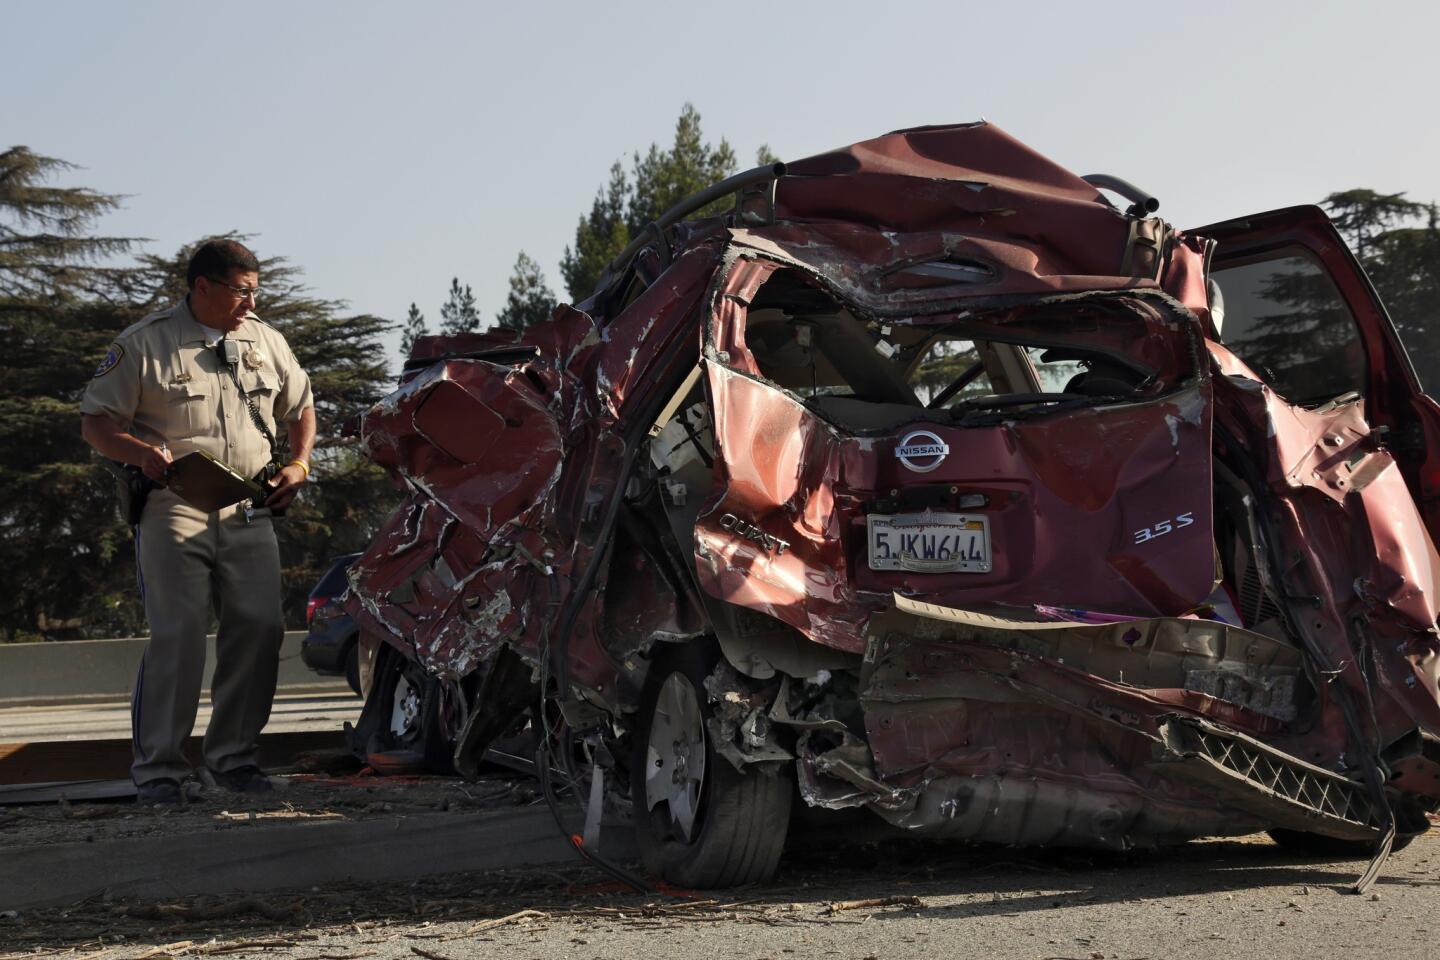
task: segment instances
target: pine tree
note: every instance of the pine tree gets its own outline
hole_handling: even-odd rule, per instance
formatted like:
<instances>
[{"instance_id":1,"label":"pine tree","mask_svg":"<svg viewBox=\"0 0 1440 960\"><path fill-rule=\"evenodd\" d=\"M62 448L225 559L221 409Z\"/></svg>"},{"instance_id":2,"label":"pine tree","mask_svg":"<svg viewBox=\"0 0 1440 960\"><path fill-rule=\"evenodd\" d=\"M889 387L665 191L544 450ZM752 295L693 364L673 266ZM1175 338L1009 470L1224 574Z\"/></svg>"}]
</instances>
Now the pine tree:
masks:
<instances>
[{"instance_id":1,"label":"pine tree","mask_svg":"<svg viewBox=\"0 0 1440 960\"><path fill-rule=\"evenodd\" d=\"M572 302L578 302L588 297L606 266L622 251L629 241L630 233L625 217L630 186L622 165L617 161L612 165L609 184L598 191L589 215L581 218L577 226L574 247L566 246L561 262L561 274Z\"/></svg>"},{"instance_id":2,"label":"pine tree","mask_svg":"<svg viewBox=\"0 0 1440 960\"><path fill-rule=\"evenodd\" d=\"M112 272L99 265L105 258L128 251L139 241L132 238L100 237L88 233L100 217L118 207L122 198L83 188L64 188L45 185L56 176L77 168L71 163L34 153L26 146L16 146L0 154L0 295L12 302L48 297L59 297L102 287Z\"/></svg>"},{"instance_id":3,"label":"pine tree","mask_svg":"<svg viewBox=\"0 0 1440 960\"><path fill-rule=\"evenodd\" d=\"M1406 200L1404 193L1383 194L1367 189L1353 189L1329 194L1322 203L1338 229L1346 238L1357 258L1364 262L1369 258L1371 240L1401 223L1412 221L1422 216L1428 210L1426 205Z\"/></svg>"},{"instance_id":4,"label":"pine tree","mask_svg":"<svg viewBox=\"0 0 1440 960\"><path fill-rule=\"evenodd\" d=\"M606 265L652 221L681 200L736 172L735 152L723 138L717 147L703 141L700 113L688 102L682 109L671 145L666 150L653 143L643 155L633 154L631 174L627 177L618 160L612 167L609 184L598 192L589 215L579 218L573 247L567 247L561 262L561 272L571 301L578 302L590 297ZM728 208L731 202L727 197L692 216L711 216Z\"/></svg>"},{"instance_id":5,"label":"pine tree","mask_svg":"<svg viewBox=\"0 0 1440 960\"><path fill-rule=\"evenodd\" d=\"M0 630L5 640L38 638L58 621L105 622L112 635L130 633L140 622L132 572L119 569L131 550L130 537L110 511L93 509L113 496L111 483L95 471L88 447L79 437L78 401L108 341L141 314L122 297L130 277L105 262L139 241L94 235L95 222L118 206L120 198L84 189L49 186L51 180L74 167L16 146L0 154L0 341L6 345L0 352L0 570L5 571L5 589L0 592Z\"/></svg>"},{"instance_id":6,"label":"pine tree","mask_svg":"<svg viewBox=\"0 0 1440 960\"><path fill-rule=\"evenodd\" d=\"M509 283L510 288L505 306L496 316L496 325L503 329L522 331L530 325L548 318L556 305L555 296L547 286L541 267L522 250L518 256Z\"/></svg>"},{"instance_id":7,"label":"pine tree","mask_svg":"<svg viewBox=\"0 0 1440 960\"><path fill-rule=\"evenodd\" d=\"M441 308L441 334L448 335L479 331L480 318L470 285L461 286L457 278L453 278L447 301Z\"/></svg>"},{"instance_id":8,"label":"pine tree","mask_svg":"<svg viewBox=\"0 0 1440 960\"><path fill-rule=\"evenodd\" d=\"M700 115L693 105L686 103L676 123L674 138L669 150L662 150L653 143L643 158L637 154L634 159L633 185L627 210L627 222L632 236L681 200L735 173L736 156L723 137L716 148L703 141ZM694 217L707 216L729 207L731 202L728 198L717 202L714 209L697 212Z\"/></svg>"},{"instance_id":9,"label":"pine tree","mask_svg":"<svg viewBox=\"0 0 1440 960\"><path fill-rule=\"evenodd\" d=\"M1440 332L1435 305L1440 302L1440 208L1434 203L1423 203L1407 200L1404 193L1383 194L1367 189L1354 189L1330 194L1323 203L1374 283L1405 345L1423 387L1432 394L1440 393L1440 350L1434 349Z\"/></svg>"},{"instance_id":10,"label":"pine tree","mask_svg":"<svg viewBox=\"0 0 1440 960\"><path fill-rule=\"evenodd\" d=\"M407 317L403 327L400 350L402 358L408 358L416 341L421 337L430 335L423 315L418 309L416 304L412 302L409 307Z\"/></svg>"}]
</instances>

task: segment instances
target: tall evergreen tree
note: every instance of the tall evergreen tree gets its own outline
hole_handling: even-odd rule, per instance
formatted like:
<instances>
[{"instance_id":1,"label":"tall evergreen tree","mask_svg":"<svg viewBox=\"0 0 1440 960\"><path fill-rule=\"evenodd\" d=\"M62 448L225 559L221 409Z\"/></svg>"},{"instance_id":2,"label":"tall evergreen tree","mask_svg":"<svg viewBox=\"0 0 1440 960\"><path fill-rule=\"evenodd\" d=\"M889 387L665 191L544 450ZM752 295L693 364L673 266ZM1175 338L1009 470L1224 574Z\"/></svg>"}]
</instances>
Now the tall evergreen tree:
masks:
<instances>
[{"instance_id":1,"label":"tall evergreen tree","mask_svg":"<svg viewBox=\"0 0 1440 960\"><path fill-rule=\"evenodd\" d=\"M452 283L446 303L441 308L441 333L448 335L478 331L480 327L480 319L473 293L469 285L461 286L457 278L452 278Z\"/></svg>"},{"instance_id":2,"label":"tall evergreen tree","mask_svg":"<svg viewBox=\"0 0 1440 960\"><path fill-rule=\"evenodd\" d=\"M0 340L5 346L0 352L0 566L6 585L0 592L0 634L6 640L35 638L66 621L102 622L113 633L131 632L139 622L133 597L133 566L126 575L116 567L130 552L129 536L110 512L93 509L112 496L112 484L94 470L87 445L79 438L77 404L107 342L142 313L123 297L129 276L105 264L109 257L127 251L137 240L98 236L92 230L102 215L116 208L121 198L84 189L50 186L50 182L74 166L17 146L0 154Z\"/></svg>"},{"instance_id":3,"label":"tall evergreen tree","mask_svg":"<svg viewBox=\"0 0 1440 960\"><path fill-rule=\"evenodd\" d=\"M1427 205L1406 200L1404 193L1384 194L1364 188L1331 193L1322 203L1337 227L1362 263L1371 257L1371 242L1378 236L1403 223L1411 222L1424 215L1427 209Z\"/></svg>"},{"instance_id":4,"label":"tall evergreen tree","mask_svg":"<svg viewBox=\"0 0 1440 960\"><path fill-rule=\"evenodd\" d=\"M66 161L37 154L22 145L0 153L0 294L12 304L47 297L62 297L103 287L113 272L100 265L105 258L130 251L138 239L96 236L89 233L99 218L117 208L122 198L83 188L66 188L47 185L54 177L77 168Z\"/></svg>"},{"instance_id":5,"label":"tall evergreen tree","mask_svg":"<svg viewBox=\"0 0 1440 960\"><path fill-rule=\"evenodd\" d=\"M548 318L556 305L556 299L546 282L540 266L522 250L518 256L509 284L509 291L505 306L496 317L496 325L503 329L522 331L530 325Z\"/></svg>"},{"instance_id":6,"label":"tall evergreen tree","mask_svg":"<svg viewBox=\"0 0 1440 960\"><path fill-rule=\"evenodd\" d=\"M631 172L628 178L618 161L612 166L609 184L598 192L589 214L579 219L573 246L567 246L560 267L569 297L576 303L590 296L606 265L649 223L682 199L736 172L735 152L723 138L716 147L704 142L699 111L687 102L679 115L671 145L664 149L653 143L644 154L633 154ZM730 206L727 198L694 215L698 217L710 216Z\"/></svg>"},{"instance_id":7,"label":"tall evergreen tree","mask_svg":"<svg viewBox=\"0 0 1440 960\"><path fill-rule=\"evenodd\" d=\"M734 173L737 161L733 150L723 138L715 148L703 141L700 113L688 102L677 120L673 142L667 151L653 144L642 158L638 153L634 159L632 185L627 212L627 220L632 236L684 198ZM696 217L708 216L730 206L729 198L717 202L714 208L697 212Z\"/></svg>"},{"instance_id":8,"label":"tall evergreen tree","mask_svg":"<svg viewBox=\"0 0 1440 960\"><path fill-rule=\"evenodd\" d=\"M617 160L611 167L609 184L598 191L589 214L581 218L577 226L574 247L566 246L561 262L561 274L572 302L578 302L589 296L605 267L622 251L629 241L630 231L625 218L630 186L621 163Z\"/></svg>"},{"instance_id":9,"label":"tall evergreen tree","mask_svg":"<svg viewBox=\"0 0 1440 960\"><path fill-rule=\"evenodd\" d=\"M429 335L429 330L424 317L414 302L410 304L406 320L403 326L400 349L402 358L408 358L416 341L421 337Z\"/></svg>"},{"instance_id":10,"label":"tall evergreen tree","mask_svg":"<svg viewBox=\"0 0 1440 960\"><path fill-rule=\"evenodd\" d=\"M1440 312L1440 230L1440 208L1434 203L1421 203L1407 200L1404 193L1382 194L1365 188L1332 193L1323 203L1370 276L1407 347L1423 387L1432 394L1440 393Z\"/></svg>"}]
</instances>

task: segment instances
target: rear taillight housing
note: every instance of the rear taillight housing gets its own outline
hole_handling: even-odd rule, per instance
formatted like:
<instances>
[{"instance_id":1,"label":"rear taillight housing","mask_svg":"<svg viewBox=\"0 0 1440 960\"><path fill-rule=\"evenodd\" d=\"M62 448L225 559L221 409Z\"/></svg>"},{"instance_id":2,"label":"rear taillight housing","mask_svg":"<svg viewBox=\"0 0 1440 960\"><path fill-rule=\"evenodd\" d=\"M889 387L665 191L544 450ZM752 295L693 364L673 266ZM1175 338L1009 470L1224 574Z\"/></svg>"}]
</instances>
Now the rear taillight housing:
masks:
<instances>
[{"instance_id":1,"label":"rear taillight housing","mask_svg":"<svg viewBox=\"0 0 1440 960\"><path fill-rule=\"evenodd\" d=\"M328 602L330 598L321 596L311 596L308 601L306 611L306 621L307 627L313 624L316 611L322 606Z\"/></svg>"}]
</instances>

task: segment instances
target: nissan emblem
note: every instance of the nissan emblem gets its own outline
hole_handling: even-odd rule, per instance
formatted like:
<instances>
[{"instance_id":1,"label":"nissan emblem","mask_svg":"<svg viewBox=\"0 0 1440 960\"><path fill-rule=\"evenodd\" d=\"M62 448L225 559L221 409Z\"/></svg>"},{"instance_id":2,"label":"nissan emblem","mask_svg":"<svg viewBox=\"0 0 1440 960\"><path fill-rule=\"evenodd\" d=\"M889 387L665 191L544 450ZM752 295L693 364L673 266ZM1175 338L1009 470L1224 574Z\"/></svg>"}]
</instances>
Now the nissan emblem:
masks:
<instances>
[{"instance_id":1,"label":"nissan emblem","mask_svg":"<svg viewBox=\"0 0 1440 960\"><path fill-rule=\"evenodd\" d=\"M949 453L948 445L937 435L929 431L917 430L909 433L902 438L899 446L895 448L895 454L904 466L915 472L928 472L937 468Z\"/></svg>"}]
</instances>

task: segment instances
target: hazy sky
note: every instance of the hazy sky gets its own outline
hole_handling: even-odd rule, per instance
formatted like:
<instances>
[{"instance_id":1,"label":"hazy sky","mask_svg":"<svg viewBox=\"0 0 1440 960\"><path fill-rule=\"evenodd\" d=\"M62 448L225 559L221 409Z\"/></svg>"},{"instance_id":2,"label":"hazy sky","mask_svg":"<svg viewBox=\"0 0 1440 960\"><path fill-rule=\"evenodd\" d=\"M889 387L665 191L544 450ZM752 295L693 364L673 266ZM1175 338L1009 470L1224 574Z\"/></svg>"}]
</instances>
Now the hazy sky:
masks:
<instances>
[{"instance_id":1,"label":"hazy sky","mask_svg":"<svg viewBox=\"0 0 1440 960\"><path fill-rule=\"evenodd\" d=\"M0 0L0 149L19 143L83 166L64 182L128 195L124 209L103 222L106 232L151 238L150 251L165 254L200 236L233 229L252 234L257 254L285 256L302 268L316 293L398 321L415 300L434 326L452 275L472 285L487 319L499 309L519 249L537 258L559 294L558 258L614 160L670 136L683 103L695 104L710 139L727 138L747 166L762 142L789 160L907 126L987 118L1077 173L1108 172L1128 178L1162 199L1160 214L1181 227L1317 199L1334 190L1360 186L1440 200L1440 111L1434 94L1440 5L1433 2L1171 3L770 2L761 4L260 2L225 4Z\"/></svg>"}]
</instances>

